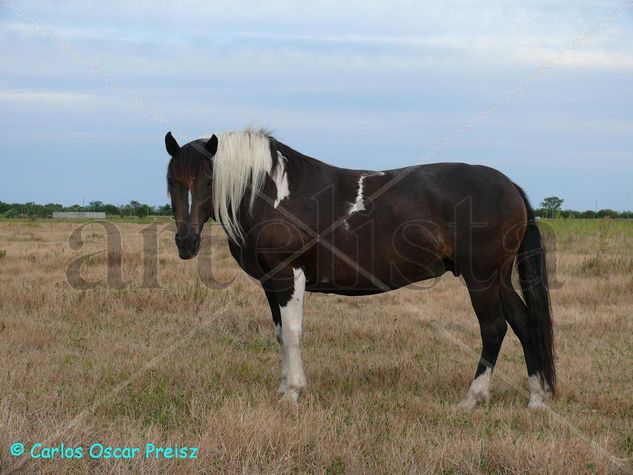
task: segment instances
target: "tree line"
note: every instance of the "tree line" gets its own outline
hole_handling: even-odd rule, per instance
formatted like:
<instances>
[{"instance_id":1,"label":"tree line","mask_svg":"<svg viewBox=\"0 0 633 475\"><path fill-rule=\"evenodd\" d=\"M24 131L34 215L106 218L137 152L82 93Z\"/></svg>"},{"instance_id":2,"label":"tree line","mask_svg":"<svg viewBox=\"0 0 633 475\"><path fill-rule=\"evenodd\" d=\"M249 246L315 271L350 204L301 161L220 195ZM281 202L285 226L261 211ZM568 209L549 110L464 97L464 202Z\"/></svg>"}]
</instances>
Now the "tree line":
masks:
<instances>
[{"instance_id":1,"label":"tree line","mask_svg":"<svg viewBox=\"0 0 633 475\"><path fill-rule=\"evenodd\" d=\"M149 215L156 216L172 216L172 210L170 205L154 206L145 204L132 200L128 204L120 205L107 204L100 201L93 201L85 205L75 204L71 206L65 206L53 203L45 204L37 204L33 202L21 203L7 203L0 201L0 216L7 218L29 217L34 218L51 218L54 211L88 212L92 211L103 212L110 217L144 217ZM543 218L577 218L582 219L605 218L615 218L633 219L633 211L626 211L620 212L609 209L578 211L561 208L565 200L554 196L544 199L534 211L536 216Z\"/></svg>"},{"instance_id":2,"label":"tree line","mask_svg":"<svg viewBox=\"0 0 633 475\"><path fill-rule=\"evenodd\" d=\"M633 211L624 211L620 212L609 209L601 209L596 211L592 210L580 211L565 209L561 208L565 200L556 196L546 197L540 204L540 207L534 210L536 216L543 218L577 218L581 219L608 218L614 219L618 218L623 219L629 219L633 218Z\"/></svg>"},{"instance_id":3,"label":"tree line","mask_svg":"<svg viewBox=\"0 0 633 475\"><path fill-rule=\"evenodd\" d=\"M33 202L21 203L7 203L0 201L0 216L8 218L28 217L31 218L51 218L53 212L61 212L65 211L74 212L105 212L106 216L113 217L117 216L124 217L144 217L149 215L160 216L172 216L172 211L171 206L167 204L160 206L154 206L145 204L132 200L128 204L118 205L110 204L99 201L93 201L85 205L76 204L69 206L65 206L56 203L38 204Z\"/></svg>"}]
</instances>

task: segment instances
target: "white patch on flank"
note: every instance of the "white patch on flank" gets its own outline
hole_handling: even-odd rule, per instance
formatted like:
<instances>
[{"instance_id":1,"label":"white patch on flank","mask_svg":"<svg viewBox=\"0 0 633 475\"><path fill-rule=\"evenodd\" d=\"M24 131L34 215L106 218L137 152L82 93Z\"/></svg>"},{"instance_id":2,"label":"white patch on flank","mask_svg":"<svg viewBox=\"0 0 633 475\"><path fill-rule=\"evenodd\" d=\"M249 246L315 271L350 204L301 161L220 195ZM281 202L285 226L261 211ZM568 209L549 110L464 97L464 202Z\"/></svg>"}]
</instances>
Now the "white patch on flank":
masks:
<instances>
[{"instance_id":1,"label":"white patch on flank","mask_svg":"<svg viewBox=\"0 0 633 475\"><path fill-rule=\"evenodd\" d=\"M277 197L274 203L274 208L277 208L281 201L289 196L289 188L288 177L286 172L285 165L287 161L286 157L279 152L277 152L278 162L271 176L276 186L277 190Z\"/></svg>"},{"instance_id":2,"label":"white patch on flank","mask_svg":"<svg viewBox=\"0 0 633 475\"><path fill-rule=\"evenodd\" d=\"M284 360L282 376L282 382L280 386L280 391L284 393L284 398L296 402L301 392L306 387L306 381L301 360L300 343L302 327L303 301L306 281L305 274L301 268L293 269L294 279L294 288L293 293L288 303L280 309L282 324L281 330L283 343L283 356Z\"/></svg>"},{"instance_id":3,"label":"white patch on flank","mask_svg":"<svg viewBox=\"0 0 633 475\"><path fill-rule=\"evenodd\" d=\"M490 385L492 373L492 370L489 366L485 371L473 380L467 394L463 400L459 403L459 407L466 409L472 409L480 402L488 402L490 397Z\"/></svg>"},{"instance_id":4,"label":"white patch on flank","mask_svg":"<svg viewBox=\"0 0 633 475\"><path fill-rule=\"evenodd\" d=\"M544 388L542 382L541 384L540 376L537 374L528 377L529 398L528 407L538 409L546 408L545 402L551 398L551 392L548 388Z\"/></svg>"},{"instance_id":5,"label":"white patch on flank","mask_svg":"<svg viewBox=\"0 0 633 475\"><path fill-rule=\"evenodd\" d=\"M249 130L241 132L226 132L218 135L218 149L216 154L213 158L213 176L212 195L214 211L216 221L222 224L229 238L238 243L243 240L243 232L237 220L237 216L244 194L251 190L250 207L251 211L258 193L263 185L266 175L270 173L272 166L272 159L270 151L270 140L267 134Z\"/></svg>"},{"instance_id":6,"label":"white patch on flank","mask_svg":"<svg viewBox=\"0 0 633 475\"><path fill-rule=\"evenodd\" d=\"M193 200L192 194L190 190L189 189L188 196L188 206L189 214L191 214L191 212Z\"/></svg>"},{"instance_id":7,"label":"white patch on flank","mask_svg":"<svg viewBox=\"0 0 633 475\"><path fill-rule=\"evenodd\" d=\"M365 176L361 175L358 181L358 189L357 193L356 200L352 205L348 213L351 214L358 211L365 210L363 195L363 183Z\"/></svg>"}]
</instances>

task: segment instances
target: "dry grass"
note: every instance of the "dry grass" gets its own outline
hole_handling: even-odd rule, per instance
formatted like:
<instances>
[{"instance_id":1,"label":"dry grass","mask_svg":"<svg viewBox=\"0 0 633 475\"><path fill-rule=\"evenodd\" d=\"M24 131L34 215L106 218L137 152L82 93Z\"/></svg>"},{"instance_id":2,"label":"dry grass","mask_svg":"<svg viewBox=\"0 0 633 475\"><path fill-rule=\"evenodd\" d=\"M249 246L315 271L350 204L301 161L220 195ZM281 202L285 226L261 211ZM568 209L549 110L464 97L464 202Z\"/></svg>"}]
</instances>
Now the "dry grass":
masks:
<instances>
[{"instance_id":1,"label":"dry grass","mask_svg":"<svg viewBox=\"0 0 633 475\"><path fill-rule=\"evenodd\" d=\"M142 289L141 225L118 224L123 236L122 264L125 289L111 289L104 282L83 292L69 287L64 270L77 256L105 248L105 235L100 224L84 228L85 247L76 252L66 243L76 224L43 222L0 222L0 267L0 470L95 472L399 473L406 472L479 473L563 473L631 471L633 441L633 222L557 222L557 277L562 286L553 291L561 394L547 413L527 410L526 378L522 354L515 336L507 334L494 381L492 404L467 414L454 407L467 390L479 353L478 326L462 283L450 275L426 285L373 297L355 298L307 295L303 355L310 389L297 408L278 403L276 391L280 358L263 292L235 266L217 229L213 233L213 271L216 279L236 281L226 289L210 289L200 283L196 261L178 261L170 232L160 234L158 278L161 289ZM48 461L10 458L9 445L20 440L29 448L35 442L84 446L98 441L112 446L183 445L200 447L198 460L60 460ZM97 253L83 266L87 278L104 278L107 258Z\"/></svg>"}]
</instances>

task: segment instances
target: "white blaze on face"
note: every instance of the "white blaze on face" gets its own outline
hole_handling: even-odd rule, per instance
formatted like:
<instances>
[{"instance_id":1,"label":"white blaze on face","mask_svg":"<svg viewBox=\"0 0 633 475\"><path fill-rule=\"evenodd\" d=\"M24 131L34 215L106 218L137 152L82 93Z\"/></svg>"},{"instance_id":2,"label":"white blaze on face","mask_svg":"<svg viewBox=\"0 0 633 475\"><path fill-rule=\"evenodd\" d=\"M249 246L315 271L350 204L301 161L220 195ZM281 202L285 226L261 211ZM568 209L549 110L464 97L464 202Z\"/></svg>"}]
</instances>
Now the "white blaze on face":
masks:
<instances>
[{"instance_id":1,"label":"white blaze on face","mask_svg":"<svg viewBox=\"0 0 633 475\"><path fill-rule=\"evenodd\" d=\"M349 210L349 214L351 214L358 211L365 210L363 192L363 183L365 176L361 175L358 181L358 189L356 199Z\"/></svg>"},{"instance_id":2,"label":"white blaze on face","mask_svg":"<svg viewBox=\"0 0 633 475\"><path fill-rule=\"evenodd\" d=\"M288 176L285 167L287 160L285 156L279 152L277 152L278 161L274 171L272 177L277 189L277 197L274 203L274 208L277 208L281 201L289 196L289 187Z\"/></svg>"},{"instance_id":3,"label":"white blaze on face","mask_svg":"<svg viewBox=\"0 0 633 475\"><path fill-rule=\"evenodd\" d=\"M188 195L188 209L190 216L191 214L192 206L193 202L193 199L191 190L189 190Z\"/></svg>"}]
</instances>

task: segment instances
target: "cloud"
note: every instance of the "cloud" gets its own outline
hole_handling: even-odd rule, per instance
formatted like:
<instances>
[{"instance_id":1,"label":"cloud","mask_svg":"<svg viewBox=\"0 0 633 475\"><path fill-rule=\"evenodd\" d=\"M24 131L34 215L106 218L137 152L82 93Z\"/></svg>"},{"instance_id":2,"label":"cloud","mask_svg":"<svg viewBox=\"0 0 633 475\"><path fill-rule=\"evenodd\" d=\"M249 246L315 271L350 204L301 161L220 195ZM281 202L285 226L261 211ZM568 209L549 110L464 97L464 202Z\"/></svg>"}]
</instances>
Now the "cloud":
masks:
<instances>
[{"instance_id":1,"label":"cloud","mask_svg":"<svg viewBox=\"0 0 633 475\"><path fill-rule=\"evenodd\" d=\"M421 156L616 9L620 2L590 2L538 1L527 4L494 0L484 3L471 1L439 2L358 0L297 2L288 0L199 2L186 0L158 5L154 1L74 2L44 3L28 0L17 5L192 137L225 129L238 129L250 122L274 127L288 144L341 165L368 168L405 165ZM108 190L98 179L117 179L107 173L132 163L151 163L163 153L161 141L165 128L11 12L0 7L0 50L3 73L0 83L0 116L10 154L45 162L61 155L78 175L87 169L71 165L90 159L102 171L97 179L87 174L79 177L86 189ZM452 145L438 159L474 161L520 170L519 177L532 167L567 166L576 159L592 165L592 154L607 156L611 170L625 169L630 146L630 86L633 67L632 18L626 14ZM2 194L40 192L17 175L10 183L0 180ZM152 175L143 188L156 203L164 201L163 181ZM136 188L116 188L115 197L93 196L118 202L136 198ZM539 190L537 172L525 187ZM81 151L86 148L101 150L87 158Z\"/></svg>"},{"instance_id":2,"label":"cloud","mask_svg":"<svg viewBox=\"0 0 633 475\"><path fill-rule=\"evenodd\" d=\"M79 93L64 91L48 90L0 90L0 103L4 103L33 104L40 106L55 106L62 105L66 106L73 105L94 105L95 102L100 100L98 96L91 94Z\"/></svg>"}]
</instances>

